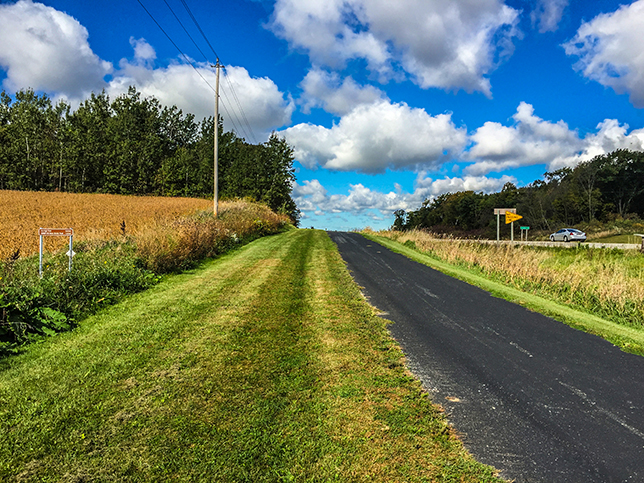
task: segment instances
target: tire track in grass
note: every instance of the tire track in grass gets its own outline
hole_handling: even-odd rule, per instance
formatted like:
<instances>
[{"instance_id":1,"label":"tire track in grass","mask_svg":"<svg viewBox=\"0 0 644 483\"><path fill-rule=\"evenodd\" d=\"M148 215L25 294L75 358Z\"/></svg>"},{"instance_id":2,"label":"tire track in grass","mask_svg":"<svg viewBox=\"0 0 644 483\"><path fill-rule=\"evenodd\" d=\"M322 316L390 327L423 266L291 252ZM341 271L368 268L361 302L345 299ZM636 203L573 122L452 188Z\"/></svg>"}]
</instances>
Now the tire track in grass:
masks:
<instances>
[{"instance_id":1,"label":"tire track in grass","mask_svg":"<svg viewBox=\"0 0 644 483\"><path fill-rule=\"evenodd\" d=\"M208 481L229 482L320 481L496 481L492 470L473 461L453 435L439 411L421 394L420 386L402 367L402 354L386 332L385 324L363 300L330 239L321 231L296 230L261 240L185 275L171 277L148 292L137 295L89 320L78 330L30 347L24 355L0 362L0 481Z\"/></svg>"},{"instance_id":2,"label":"tire track in grass","mask_svg":"<svg viewBox=\"0 0 644 483\"><path fill-rule=\"evenodd\" d=\"M311 472L322 449L310 447L325 443L326 437L320 424L325 409L316 403L318 364L311 357L312 334L309 325L309 310L307 301L310 297L306 273L315 234L311 231L302 231L294 239L283 261L253 300L243 318L247 322L234 330L234 337L244 349L231 360L231 376L227 389L230 400L225 423L216 432L222 444L222 451L215 457L215 461L226 461L225 465L217 465L215 476L233 481L272 481L294 477L315 478Z\"/></svg>"}]
</instances>

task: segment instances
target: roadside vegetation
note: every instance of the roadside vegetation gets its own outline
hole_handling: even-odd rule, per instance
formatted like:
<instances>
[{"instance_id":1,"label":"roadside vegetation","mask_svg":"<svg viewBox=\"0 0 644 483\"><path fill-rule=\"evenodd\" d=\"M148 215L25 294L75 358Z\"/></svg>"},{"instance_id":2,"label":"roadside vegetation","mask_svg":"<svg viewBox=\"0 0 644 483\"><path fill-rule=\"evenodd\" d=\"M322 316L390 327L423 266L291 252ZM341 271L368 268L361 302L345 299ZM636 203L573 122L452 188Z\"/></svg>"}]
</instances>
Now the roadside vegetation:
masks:
<instances>
[{"instance_id":1,"label":"roadside vegetation","mask_svg":"<svg viewBox=\"0 0 644 483\"><path fill-rule=\"evenodd\" d=\"M404 368L402 353L386 331L386 324L362 297L327 234L312 230L293 230L257 241L183 274L167 276L161 283L89 318L77 329L29 346L22 354L0 360L0 481L196 481L249 482L276 481L392 481L497 482L494 469L477 463L464 449L439 408L433 405L419 384Z\"/></svg>"},{"instance_id":2,"label":"roadside vegetation","mask_svg":"<svg viewBox=\"0 0 644 483\"><path fill-rule=\"evenodd\" d=\"M487 194L467 191L448 193L426 199L418 209L408 211L396 210L393 228L400 231L422 229L437 233L450 234L459 238L496 238L496 223L495 208L516 208L518 214L523 216L519 224L529 226L531 239L547 239L550 234L564 227L574 227L600 239L602 231L606 235L644 233L644 152L620 149L578 164L575 168L564 168L544 174L544 179L519 188L508 182L500 192ZM504 230L502 237L509 238L509 230Z\"/></svg>"},{"instance_id":3,"label":"roadside vegetation","mask_svg":"<svg viewBox=\"0 0 644 483\"><path fill-rule=\"evenodd\" d=\"M220 217L214 218L211 209L202 209L213 202L185 199L54 193L0 192L1 206L17 206L18 216L5 216L3 248L10 255L0 262L0 355L18 352L24 344L75 327L82 319L100 308L118 301L128 294L141 291L158 283L163 275L192 267L200 260L222 254L230 249L264 235L276 233L291 225L288 216L276 214L264 205L242 201L220 202ZM60 223L59 227L76 227L72 272L68 272L67 238L45 237L46 251L43 262L43 278L38 277L38 226L53 227L49 223ZM13 200L13 205L5 204L6 199Z\"/></svg>"},{"instance_id":4,"label":"roadside vegetation","mask_svg":"<svg viewBox=\"0 0 644 483\"><path fill-rule=\"evenodd\" d=\"M613 231L606 233L596 234L588 241L595 242L605 243L628 244L642 244L642 237L631 234L622 233L619 231Z\"/></svg>"},{"instance_id":5,"label":"roadside vegetation","mask_svg":"<svg viewBox=\"0 0 644 483\"><path fill-rule=\"evenodd\" d=\"M644 256L636 250L627 251L589 248L582 244L577 248L547 248L513 245L480 244L474 241L440 237L421 230L375 232L367 230L365 234L393 249L404 250L406 255L415 257L414 252L423 256L418 260L440 270L484 288L498 295L520 303L577 327L602 336L630 352L644 354Z\"/></svg>"}]
</instances>

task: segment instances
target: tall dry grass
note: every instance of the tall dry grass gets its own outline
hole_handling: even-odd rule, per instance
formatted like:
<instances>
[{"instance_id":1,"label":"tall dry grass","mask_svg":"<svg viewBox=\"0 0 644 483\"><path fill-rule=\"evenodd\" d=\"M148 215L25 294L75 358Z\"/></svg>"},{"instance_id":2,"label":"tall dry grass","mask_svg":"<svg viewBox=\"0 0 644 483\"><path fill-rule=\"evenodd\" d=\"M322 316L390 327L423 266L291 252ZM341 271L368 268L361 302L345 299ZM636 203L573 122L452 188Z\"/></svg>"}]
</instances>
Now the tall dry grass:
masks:
<instances>
[{"instance_id":1,"label":"tall dry grass","mask_svg":"<svg viewBox=\"0 0 644 483\"><path fill-rule=\"evenodd\" d=\"M264 235L278 232L291 223L287 216L275 214L267 206L245 201L220 202L220 215L215 218L209 201L200 200L157 198L111 197L89 195L68 195L12 192L3 194L5 198L21 204L22 218L13 217L13 225L9 224L9 215L3 218L3 234L11 233L1 240L8 258L0 259L0 356L18 350L21 345L33 339L71 328L81 319L105 305L117 302L125 295L143 290L159 282L161 274L178 271L192 266L200 260L223 253L236 245ZM54 236L45 253L43 277L39 276L38 255L27 256L38 245L25 240L27 236L38 240L37 229L40 224L49 227L71 227L75 229L75 246L74 269L69 273L66 252L67 238ZM50 212L43 205L32 214L24 207L29 204L24 199L31 203L44 200ZM55 251L54 242L63 241L62 250ZM19 247L23 256L11 257ZM125 234L122 229L122 218L126 220ZM3 212L11 211L3 204ZM92 204L99 201L100 209ZM95 215L102 210L103 216ZM38 223L45 218L47 223Z\"/></svg>"},{"instance_id":2,"label":"tall dry grass","mask_svg":"<svg viewBox=\"0 0 644 483\"><path fill-rule=\"evenodd\" d=\"M219 217L214 218L211 212L198 212L191 215L178 218L169 223L160 223L156 221L140 231L135 237L138 252L142 259L146 261L147 268L156 273L161 273L179 269L201 259L219 254L238 242L276 232L289 223L288 216L275 214L265 205L243 201L229 201L219 203Z\"/></svg>"},{"instance_id":3,"label":"tall dry grass","mask_svg":"<svg viewBox=\"0 0 644 483\"><path fill-rule=\"evenodd\" d=\"M621 323L644 327L644 257L639 252L598 249L583 247L576 249L552 249L523 246L484 244L466 240L440 238L430 233L419 231L398 232L382 231L374 234L392 239L401 243L412 242L417 249L443 261L477 270L487 276L525 291L548 296L560 302L581 307L601 314Z\"/></svg>"},{"instance_id":4,"label":"tall dry grass","mask_svg":"<svg viewBox=\"0 0 644 483\"><path fill-rule=\"evenodd\" d=\"M48 192L33 192L0 190L0 260L6 259L19 251L21 256L27 256L38 252L39 248L38 228L74 228L74 241L84 241L117 239L124 235L137 235L151 226L167 224L181 216L211 207L212 201L202 199L157 197L145 197L99 194L83 194ZM46 250L53 251L62 248L67 242L67 238L57 237L45 237Z\"/></svg>"}]
</instances>

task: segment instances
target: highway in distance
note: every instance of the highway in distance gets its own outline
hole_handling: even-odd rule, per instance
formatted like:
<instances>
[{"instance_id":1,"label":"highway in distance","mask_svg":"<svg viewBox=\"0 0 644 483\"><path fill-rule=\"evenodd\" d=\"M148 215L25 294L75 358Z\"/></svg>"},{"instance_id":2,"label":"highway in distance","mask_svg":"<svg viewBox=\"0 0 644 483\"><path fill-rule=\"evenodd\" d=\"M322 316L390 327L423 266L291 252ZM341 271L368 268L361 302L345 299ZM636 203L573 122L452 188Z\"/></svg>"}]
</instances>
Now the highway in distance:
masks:
<instances>
[{"instance_id":1,"label":"highway in distance","mask_svg":"<svg viewBox=\"0 0 644 483\"><path fill-rule=\"evenodd\" d=\"M623 352L603 339L574 329L552 319L491 295L485 291L413 261L355 233L329 232L353 276L373 306L384 312L383 316L394 322L388 328L405 352L408 366L428 391L434 402L444 407L451 422L469 450L478 460L501 470L501 477L519 482L644 482L644 358Z\"/></svg>"}]
</instances>

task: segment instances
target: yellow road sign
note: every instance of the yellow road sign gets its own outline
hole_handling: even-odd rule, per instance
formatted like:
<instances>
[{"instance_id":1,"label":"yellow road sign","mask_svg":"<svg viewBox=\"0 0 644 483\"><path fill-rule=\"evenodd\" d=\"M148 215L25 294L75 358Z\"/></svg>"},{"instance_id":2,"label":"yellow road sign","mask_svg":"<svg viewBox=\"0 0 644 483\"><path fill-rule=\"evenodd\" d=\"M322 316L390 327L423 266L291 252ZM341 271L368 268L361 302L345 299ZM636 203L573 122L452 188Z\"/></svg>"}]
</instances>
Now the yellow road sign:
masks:
<instances>
[{"instance_id":1,"label":"yellow road sign","mask_svg":"<svg viewBox=\"0 0 644 483\"><path fill-rule=\"evenodd\" d=\"M506 212L505 215L505 223L508 224L512 222L516 221L523 218L522 216L514 213Z\"/></svg>"}]
</instances>

